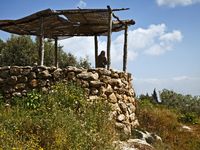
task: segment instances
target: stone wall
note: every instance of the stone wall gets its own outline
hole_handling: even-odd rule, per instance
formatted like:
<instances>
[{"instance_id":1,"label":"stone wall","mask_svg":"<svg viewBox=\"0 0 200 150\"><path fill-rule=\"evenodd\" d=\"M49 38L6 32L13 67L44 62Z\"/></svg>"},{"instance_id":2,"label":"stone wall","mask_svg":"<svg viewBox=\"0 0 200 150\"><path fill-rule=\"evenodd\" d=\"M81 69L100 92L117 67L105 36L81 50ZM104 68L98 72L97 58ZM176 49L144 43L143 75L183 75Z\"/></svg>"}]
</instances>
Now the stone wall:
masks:
<instances>
[{"instance_id":1,"label":"stone wall","mask_svg":"<svg viewBox=\"0 0 200 150\"><path fill-rule=\"evenodd\" d=\"M49 90L52 85L59 81L71 82L71 81L75 82L83 87L89 100L94 100L98 98L104 98L111 106L112 110L111 115L116 121L116 127L120 130L125 131L123 132L130 135L131 128L137 126L138 122L135 116L135 98L134 100L135 93L132 87L131 80L131 74L122 72L118 72L111 69L109 70L101 68L93 69L80 69L73 67L68 67L64 69L57 69L54 67L50 67L38 66L32 67L28 66L22 67L17 66L5 67L0 67L0 90L5 98L8 99L14 96L25 96L27 92L33 89L40 89L45 92Z\"/></svg>"}]
</instances>

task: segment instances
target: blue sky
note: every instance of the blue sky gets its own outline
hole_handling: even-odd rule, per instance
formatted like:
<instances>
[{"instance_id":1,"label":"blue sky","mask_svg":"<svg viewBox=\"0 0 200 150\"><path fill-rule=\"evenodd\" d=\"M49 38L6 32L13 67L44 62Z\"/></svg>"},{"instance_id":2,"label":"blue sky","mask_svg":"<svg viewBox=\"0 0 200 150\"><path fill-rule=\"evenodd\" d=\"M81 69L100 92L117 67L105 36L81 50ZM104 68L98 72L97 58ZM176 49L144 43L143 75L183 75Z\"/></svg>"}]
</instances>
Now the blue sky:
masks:
<instances>
[{"instance_id":1,"label":"blue sky","mask_svg":"<svg viewBox=\"0 0 200 150\"><path fill-rule=\"evenodd\" d=\"M137 94L145 93L147 92L152 93L153 89L161 90L164 88L170 89L185 94L200 95L200 40L200 16L200 0L120 0L56 0L1 0L0 11L0 19L17 19L25 16L40 10L49 8L54 9L73 9L78 7L83 8L105 8L109 5L113 8L131 8L127 11L116 12L117 16L123 19L133 19L136 21L136 25L130 27L128 34L128 72L132 73L133 77L133 84ZM87 55L92 63L94 62L94 52L93 37L85 37L83 38L72 38L60 41L60 45L64 46L64 50L67 52L71 52L78 57L84 57ZM122 32L112 34L111 56L111 67L122 71L123 32ZM106 49L106 38L102 37L99 37L99 50ZM10 36L7 33L0 31L0 38L5 40Z\"/></svg>"}]
</instances>

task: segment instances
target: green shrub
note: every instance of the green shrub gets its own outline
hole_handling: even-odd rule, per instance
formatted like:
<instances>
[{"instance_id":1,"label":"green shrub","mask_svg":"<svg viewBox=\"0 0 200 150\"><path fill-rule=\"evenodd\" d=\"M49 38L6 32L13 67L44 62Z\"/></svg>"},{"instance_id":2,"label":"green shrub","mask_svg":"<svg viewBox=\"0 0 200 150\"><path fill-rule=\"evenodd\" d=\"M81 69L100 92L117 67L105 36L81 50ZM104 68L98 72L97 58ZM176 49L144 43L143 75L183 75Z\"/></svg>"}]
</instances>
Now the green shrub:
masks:
<instances>
[{"instance_id":1,"label":"green shrub","mask_svg":"<svg viewBox=\"0 0 200 150\"><path fill-rule=\"evenodd\" d=\"M67 85L59 84L54 86L49 94L44 95L36 92L30 92L26 98L18 98L16 103L10 107L4 107L5 103L0 106L0 149L53 149L64 150L68 149L73 150L85 150L113 149L112 144L113 140L117 139L114 128L114 123L108 119L109 107L105 102L98 100L92 104L86 103L86 99L82 90L82 89L72 84Z\"/></svg>"},{"instance_id":2,"label":"green shrub","mask_svg":"<svg viewBox=\"0 0 200 150\"><path fill-rule=\"evenodd\" d=\"M198 116L194 113L184 113L186 114L182 114L178 117L178 121L182 122L183 123L189 123L194 124L198 123Z\"/></svg>"}]
</instances>

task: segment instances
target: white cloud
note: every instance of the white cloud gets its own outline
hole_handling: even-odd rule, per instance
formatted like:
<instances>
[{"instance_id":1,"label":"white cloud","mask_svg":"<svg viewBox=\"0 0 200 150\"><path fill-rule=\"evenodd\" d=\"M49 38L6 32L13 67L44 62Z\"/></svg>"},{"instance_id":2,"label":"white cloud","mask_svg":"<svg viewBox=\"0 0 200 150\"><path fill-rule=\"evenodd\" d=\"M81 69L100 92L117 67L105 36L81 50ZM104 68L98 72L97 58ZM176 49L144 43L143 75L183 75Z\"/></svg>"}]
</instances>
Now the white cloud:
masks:
<instances>
[{"instance_id":1,"label":"white cloud","mask_svg":"<svg viewBox=\"0 0 200 150\"><path fill-rule=\"evenodd\" d=\"M179 5L182 6L186 6L198 3L200 2L200 0L156 0L156 1L159 6L166 5L170 7L174 7Z\"/></svg>"},{"instance_id":2,"label":"white cloud","mask_svg":"<svg viewBox=\"0 0 200 150\"><path fill-rule=\"evenodd\" d=\"M81 8L85 8L87 5L87 4L84 0L80 0L77 5L77 7Z\"/></svg>"},{"instance_id":3,"label":"white cloud","mask_svg":"<svg viewBox=\"0 0 200 150\"><path fill-rule=\"evenodd\" d=\"M134 87L137 95L149 93L150 94L152 93L154 88L155 88L159 91L163 89L166 89L173 90L180 93L185 94L200 95L200 77L194 77L188 76L182 75L184 76L180 76L169 78L134 78L133 83L134 83Z\"/></svg>"},{"instance_id":4,"label":"white cloud","mask_svg":"<svg viewBox=\"0 0 200 150\"><path fill-rule=\"evenodd\" d=\"M171 78L175 81L182 81L191 79L187 76L179 76Z\"/></svg>"},{"instance_id":5,"label":"white cloud","mask_svg":"<svg viewBox=\"0 0 200 150\"><path fill-rule=\"evenodd\" d=\"M173 50L173 48L176 43L181 41L183 36L182 35L180 31L176 30L172 31L173 32L168 32L165 24L159 24L157 25L151 25L147 28L139 28L135 30L130 30L128 33L128 61L132 61L136 59L138 56L143 54L148 55L152 55L157 56L165 53L168 51ZM67 52L71 52L72 53L76 56L78 57L82 57L89 56L89 60L94 64L94 38L92 37L75 37L60 41L60 44L64 46L64 50ZM111 55L111 66L117 69L121 68L123 56L123 54L124 34L122 33L116 37L112 36ZM107 46L107 43L106 38L99 38L99 51L104 50L106 50Z\"/></svg>"}]
</instances>

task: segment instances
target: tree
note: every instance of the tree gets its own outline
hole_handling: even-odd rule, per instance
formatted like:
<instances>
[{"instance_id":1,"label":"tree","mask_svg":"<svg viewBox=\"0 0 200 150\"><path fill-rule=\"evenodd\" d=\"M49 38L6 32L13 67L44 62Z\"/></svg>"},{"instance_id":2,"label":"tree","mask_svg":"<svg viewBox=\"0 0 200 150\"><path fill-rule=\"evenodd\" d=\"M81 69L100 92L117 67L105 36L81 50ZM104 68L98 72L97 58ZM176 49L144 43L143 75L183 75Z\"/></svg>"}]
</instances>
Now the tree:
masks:
<instances>
[{"instance_id":1,"label":"tree","mask_svg":"<svg viewBox=\"0 0 200 150\"><path fill-rule=\"evenodd\" d=\"M2 52L5 46L5 45L4 41L0 39L0 67L2 64Z\"/></svg>"},{"instance_id":2,"label":"tree","mask_svg":"<svg viewBox=\"0 0 200 150\"><path fill-rule=\"evenodd\" d=\"M21 66L30 65L37 60L36 48L35 45L30 36L21 36L11 35L11 39L10 37L6 42L4 49L2 51L2 64L5 65L17 65Z\"/></svg>"},{"instance_id":3,"label":"tree","mask_svg":"<svg viewBox=\"0 0 200 150\"><path fill-rule=\"evenodd\" d=\"M30 65L30 66L37 62L39 58L38 55L39 40L37 37L34 41L30 36L21 36L11 35L11 37L5 42L4 43L1 39L0 42L0 53L1 55L0 60L2 65L16 65L21 66ZM85 58L81 58L78 62L76 57L70 53L66 53L62 48L63 47L59 47L58 52L58 56L59 68L63 68L67 66L73 66L86 68L90 68L90 64L87 57ZM55 56L54 49L54 43L49 41L44 40L44 54L45 52L44 59L44 65L49 66L54 66L55 64L54 60Z\"/></svg>"},{"instance_id":4,"label":"tree","mask_svg":"<svg viewBox=\"0 0 200 150\"><path fill-rule=\"evenodd\" d=\"M152 98L154 103L158 103L158 97L156 91L155 87L152 95Z\"/></svg>"}]
</instances>

